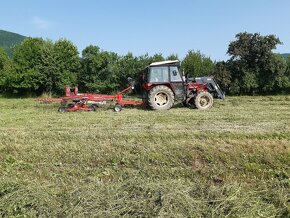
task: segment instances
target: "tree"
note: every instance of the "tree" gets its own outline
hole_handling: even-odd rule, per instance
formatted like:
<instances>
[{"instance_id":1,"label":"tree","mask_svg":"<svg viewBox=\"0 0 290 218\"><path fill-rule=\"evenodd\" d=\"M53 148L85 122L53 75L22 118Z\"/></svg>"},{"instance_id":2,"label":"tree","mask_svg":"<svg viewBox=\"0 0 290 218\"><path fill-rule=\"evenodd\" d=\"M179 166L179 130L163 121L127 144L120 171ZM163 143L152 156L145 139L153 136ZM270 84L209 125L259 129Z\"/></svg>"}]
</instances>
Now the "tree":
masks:
<instances>
[{"instance_id":1,"label":"tree","mask_svg":"<svg viewBox=\"0 0 290 218\"><path fill-rule=\"evenodd\" d=\"M231 73L226 62L222 61L216 63L214 68L213 75L217 81L220 86L222 90L227 91L229 90L230 85L232 81L231 79L232 79Z\"/></svg>"},{"instance_id":2,"label":"tree","mask_svg":"<svg viewBox=\"0 0 290 218\"><path fill-rule=\"evenodd\" d=\"M87 91L91 91L89 87L91 87L90 83L95 83L97 79L96 72L98 69L96 57L97 57L100 51L100 48L96 46L91 45L87 47L82 51L81 68L81 70L79 71L77 79L79 88L80 90L85 92Z\"/></svg>"},{"instance_id":3,"label":"tree","mask_svg":"<svg viewBox=\"0 0 290 218\"><path fill-rule=\"evenodd\" d=\"M67 40L59 40L54 43L48 40L44 40L40 38L26 38L21 44L15 47L13 61L13 69L5 78L5 89L9 92L17 93L21 95L26 94L39 94L46 92L63 93L66 85L76 85L76 74L80 68L80 62L77 49L72 43Z\"/></svg>"},{"instance_id":4,"label":"tree","mask_svg":"<svg viewBox=\"0 0 290 218\"><path fill-rule=\"evenodd\" d=\"M149 62L149 64L154 62L158 62L163 61L165 60L162 54L160 53L156 54L152 55L154 56L148 58Z\"/></svg>"},{"instance_id":5,"label":"tree","mask_svg":"<svg viewBox=\"0 0 290 218\"><path fill-rule=\"evenodd\" d=\"M53 51L54 49L54 44L52 41L48 40L43 45L41 49L40 57L40 61L37 67L42 74L42 85L39 89L40 93L44 92L49 93L56 92L56 83L55 85L57 70L58 70L55 61L55 59Z\"/></svg>"},{"instance_id":6,"label":"tree","mask_svg":"<svg viewBox=\"0 0 290 218\"><path fill-rule=\"evenodd\" d=\"M15 70L9 77L10 83L5 87L21 94L26 94L37 91L41 87L44 80L43 79L42 74L38 68L41 64L41 58L42 48L45 43L44 39L38 38L26 38L20 45L16 46L14 50L14 54L13 58Z\"/></svg>"},{"instance_id":7,"label":"tree","mask_svg":"<svg viewBox=\"0 0 290 218\"><path fill-rule=\"evenodd\" d=\"M290 93L290 56L288 56L287 61L287 68L285 74L285 78L286 76L285 80L289 82L288 83L286 90L285 88L286 93Z\"/></svg>"},{"instance_id":8,"label":"tree","mask_svg":"<svg viewBox=\"0 0 290 218\"><path fill-rule=\"evenodd\" d=\"M123 56L119 56L118 54L101 50L96 46L91 45L82 50L82 69L78 77L78 82L80 90L83 91L104 93L115 92L128 86L128 76L136 80L140 71L153 62L164 61L162 54L157 54L150 56L147 54L142 56L136 57L131 53Z\"/></svg>"},{"instance_id":9,"label":"tree","mask_svg":"<svg viewBox=\"0 0 290 218\"><path fill-rule=\"evenodd\" d=\"M149 65L154 62L157 62L164 61L164 56L163 58L162 54L156 54L153 56L149 56L148 53L147 54L139 56L137 59L139 66L140 64L140 69L143 69Z\"/></svg>"},{"instance_id":10,"label":"tree","mask_svg":"<svg viewBox=\"0 0 290 218\"><path fill-rule=\"evenodd\" d=\"M176 54L171 54L165 59L168 60L179 60L178 55Z\"/></svg>"},{"instance_id":11,"label":"tree","mask_svg":"<svg viewBox=\"0 0 290 218\"><path fill-rule=\"evenodd\" d=\"M78 77L78 81L80 90L94 92L111 92L115 90L118 86L118 77L116 73L117 72L116 65L119 57L116 53L104 51L101 51L99 47L91 45L84 49L82 53L82 70Z\"/></svg>"},{"instance_id":12,"label":"tree","mask_svg":"<svg viewBox=\"0 0 290 218\"><path fill-rule=\"evenodd\" d=\"M137 57L134 57L132 53L128 53L127 55L119 57L118 61L116 65L116 73L119 84L118 88L121 89L126 87L127 85L128 87L128 79L129 77L135 79L138 77L138 74L143 68L142 64Z\"/></svg>"},{"instance_id":13,"label":"tree","mask_svg":"<svg viewBox=\"0 0 290 218\"><path fill-rule=\"evenodd\" d=\"M13 71L13 67L12 62L9 58L7 53L1 48L0 49L0 92L1 92L5 91L6 85L8 82L9 74Z\"/></svg>"},{"instance_id":14,"label":"tree","mask_svg":"<svg viewBox=\"0 0 290 218\"><path fill-rule=\"evenodd\" d=\"M285 74L290 80L290 56L288 56L287 61L287 68Z\"/></svg>"},{"instance_id":15,"label":"tree","mask_svg":"<svg viewBox=\"0 0 290 218\"><path fill-rule=\"evenodd\" d=\"M9 59L7 54L1 47L0 50L0 72L4 69L7 64L8 61L9 63Z\"/></svg>"},{"instance_id":16,"label":"tree","mask_svg":"<svg viewBox=\"0 0 290 218\"><path fill-rule=\"evenodd\" d=\"M79 54L76 46L71 42L65 39L61 39L57 41L56 41L53 47L53 57L55 66L54 67L55 73L54 71L54 76L52 81L54 90L58 93L63 93L63 89L64 90L66 85L72 86L76 85L77 81L77 75L79 71L81 66Z\"/></svg>"},{"instance_id":17,"label":"tree","mask_svg":"<svg viewBox=\"0 0 290 218\"><path fill-rule=\"evenodd\" d=\"M8 92L18 93L19 95L35 93L40 94L44 89L47 80L45 76L45 72L43 69L43 64L46 63L50 64L54 62L43 58L43 53L47 44L47 42L40 38L26 38L20 45L16 46L14 50L14 54L13 58L14 68L6 78L6 82L5 87Z\"/></svg>"},{"instance_id":18,"label":"tree","mask_svg":"<svg viewBox=\"0 0 290 218\"><path fill-rule=\"evenodd\" d=\"M262 93L267 93L275 91L275 87L280 86L283 90L281 82L281 78L285 78L284 73L285 73L286 63L280 58L272 52L281 41L276 36L272 35L262 36L258 33L251 34L251 33L244 32L236 35L236 40L230 43L227 53L231 56L229 63L232 73L232 79L239 82L240 91L247 94Z\"/></svg>"},{"instance_id":19,"label":"tree","mask_svg":"<svg viewBox=\"0 0 290 218\"><path fill-rule=\"evenodd\" d=\"M193 77L204 76L208 76L212 74L214 69L214 64L210 58L200 53L200 51L195 52L194 50L190 50L182 62L181 67L185 74L188 74Z\"/></svg>"},{"instance_id":20,"label":"tree","mask_svg":"<svg viewBox=\"0 0 290 218\"><path fill-rule=\"evenodd\" d=\"M270 89L272 86L275 93L280 93L284 92L289 93L290 85L290 81L289 64L284 58L277 54L275 54L273 63L274 62L272 70L274 75L273 83L271 84Z\"/></svg>"}]
</instances>

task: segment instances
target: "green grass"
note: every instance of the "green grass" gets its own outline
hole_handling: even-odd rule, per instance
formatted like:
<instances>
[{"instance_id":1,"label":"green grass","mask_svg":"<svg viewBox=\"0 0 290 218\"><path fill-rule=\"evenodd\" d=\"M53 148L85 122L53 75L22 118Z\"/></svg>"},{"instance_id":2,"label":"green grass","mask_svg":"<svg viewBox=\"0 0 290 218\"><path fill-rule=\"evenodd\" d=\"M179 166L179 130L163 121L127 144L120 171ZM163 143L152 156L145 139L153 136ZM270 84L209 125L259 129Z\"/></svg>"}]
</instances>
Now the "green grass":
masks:
<instances>
[{"instance_id":1,"label":"green grass","mask_svg":"<svg viewBox=\"0 0 290 218\"><path fill-rule=\"evenodd\" d=\"M0 99L0 216L9 217L182 217L290 217L290 96L271 96L269 97L229 97L224 101L217 101L212 109L203 111L177 107L167 111L155 111L132 108L125 109L119 113L115 113L110 109L101 109L97 112L74 112L62 114L57 112L57 104L43 105L28 99Z\"/></svg>"}]
</instances>

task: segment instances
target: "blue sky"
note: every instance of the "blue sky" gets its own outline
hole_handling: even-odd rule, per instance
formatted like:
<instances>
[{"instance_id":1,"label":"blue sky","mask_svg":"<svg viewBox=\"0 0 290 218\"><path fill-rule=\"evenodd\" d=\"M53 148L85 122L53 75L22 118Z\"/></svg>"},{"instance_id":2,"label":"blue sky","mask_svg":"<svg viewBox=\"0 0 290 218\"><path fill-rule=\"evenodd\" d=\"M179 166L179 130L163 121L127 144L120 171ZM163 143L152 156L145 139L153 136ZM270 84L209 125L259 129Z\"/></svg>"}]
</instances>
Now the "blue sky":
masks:
<instances>
[{"instance_id":1,"label":"blue sky","mask_svg":"<svg viewBox=\"0 0 290 218\"><path fill-rule=\"evenodd\" d=\"M268 0L187 0L81 0L10 0L1 2L0 15L0 29L19 33L26 36L39 37L55 40L62 38L66 38L72 41L78 48L80 52L87 46L91 44L96 45L105 50L112 51L122 54L129 52L137 55L161 53L165 56L174 53L183 58L190 49L198 50L215 60L227 60L226 52L229 42L234 40L235 34L239 32L259 32L264 35L271 34L278 36L283 43L276 51L282 53L290 52L290 30L289 26L290 16L290 0L278 0L274 1Z\"/></svg>"}]
</instances>

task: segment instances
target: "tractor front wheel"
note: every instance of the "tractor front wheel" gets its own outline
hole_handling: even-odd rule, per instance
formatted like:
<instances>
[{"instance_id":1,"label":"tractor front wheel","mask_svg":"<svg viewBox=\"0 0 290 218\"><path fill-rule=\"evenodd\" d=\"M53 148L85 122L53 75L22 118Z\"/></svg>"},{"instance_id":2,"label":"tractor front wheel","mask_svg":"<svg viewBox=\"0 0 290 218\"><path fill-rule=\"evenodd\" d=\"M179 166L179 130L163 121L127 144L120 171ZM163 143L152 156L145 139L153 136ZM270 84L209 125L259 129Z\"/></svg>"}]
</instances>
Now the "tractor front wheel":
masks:
<instances>
[{"instance_id":1,"label":"tractor front wheel","mask_svg":"<svg viewBox=\"0 0 290 218\"><path fill-rule=\"evenodd\" d=\"M150 90L148 97L148 103L150 107L154 110L167 110L171 108L173 106L174 102L174 95L171 89L168 87L164 85L159 85Z\"/></svg>"},{"instance_id":2,"label":"tractor front wheel","mask_svg":"<svg viewBox=\"0 0 290 218\"><path fill-rule=\"evenodd\" d=\"M211 94L207 92L200 92L200 94L199 92L195 98L195 105L197 109L203 109L203 110L211 108L213 104L213 98Z\"/></svg>"}]
</instances>

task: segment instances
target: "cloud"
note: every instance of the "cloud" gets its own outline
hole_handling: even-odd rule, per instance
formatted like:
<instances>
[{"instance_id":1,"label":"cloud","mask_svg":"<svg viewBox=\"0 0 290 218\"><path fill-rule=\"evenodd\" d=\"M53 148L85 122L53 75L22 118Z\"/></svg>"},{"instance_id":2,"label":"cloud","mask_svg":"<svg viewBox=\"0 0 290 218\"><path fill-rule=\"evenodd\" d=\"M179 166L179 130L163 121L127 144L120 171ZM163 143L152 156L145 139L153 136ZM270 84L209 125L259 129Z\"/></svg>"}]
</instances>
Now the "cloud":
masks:
<instances>
[{"instance_id":1,"label":"cloud","mask_svg":"<svg viewBox=\"0 0 290 218\"><path fill-rule=\"evenodd\" d=\"M45 20L37 16L35 16L32 18L32 22L36 28L45 30L50 29L53 25L53 23L51 21Z\"/></svg>"}]
</instances>

